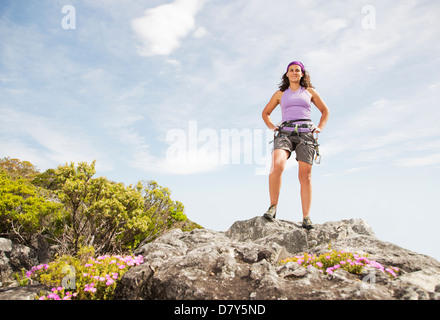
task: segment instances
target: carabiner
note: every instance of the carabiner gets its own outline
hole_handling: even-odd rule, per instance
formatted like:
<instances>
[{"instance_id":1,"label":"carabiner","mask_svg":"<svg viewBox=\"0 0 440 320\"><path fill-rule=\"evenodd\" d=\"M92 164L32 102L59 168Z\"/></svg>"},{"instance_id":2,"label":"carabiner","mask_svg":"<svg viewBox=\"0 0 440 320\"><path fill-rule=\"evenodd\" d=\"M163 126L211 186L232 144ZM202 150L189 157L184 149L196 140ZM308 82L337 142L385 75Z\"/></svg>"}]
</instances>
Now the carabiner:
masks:
<instances>
[{"instance_id":1,"label":"carabiner","mask_svg":"<svg viewBox=\"0 0 440 320\"><path fill-rule=\"evenodd\" d=\"M317 154L315 158L315 162L318 166L321 162L321 155L319 155Z\"/></svg>"},{"instance_id":2,"label":"carabiner","mask_svg":"<svg viewBox=\"0 0 440 320\"><path fill-rule=\"evenodd\" d=\"M312 133L314 140L316 140L317 142L318 138L318 132L315 131L315 129ZM314 135L316 134L316 139Z\"/></svg>"}]
</instances>

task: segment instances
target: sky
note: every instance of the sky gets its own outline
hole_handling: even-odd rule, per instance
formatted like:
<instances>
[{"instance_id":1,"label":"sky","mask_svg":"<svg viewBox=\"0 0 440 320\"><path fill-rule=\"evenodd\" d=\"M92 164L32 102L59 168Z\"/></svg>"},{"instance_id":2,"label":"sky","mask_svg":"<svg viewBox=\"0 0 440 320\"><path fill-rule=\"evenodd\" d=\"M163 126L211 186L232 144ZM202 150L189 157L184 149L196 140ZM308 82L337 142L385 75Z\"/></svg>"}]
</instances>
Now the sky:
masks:
<instances>
[{"instance_id":1,"label":"sky","mask_svg":"<svg viewBox=\"0 0 440 320\"><path fill-rule=\"evenodd\" d=\"M365 219L380 239L440 260L440 215L438 195L440 190L440 2L436 0L398 1L238 0L126 0L122 1L0 0L0 156L30 161L42 172L66 163L96 160L97 175L128 185L152 180L171 190L173 199L183 203L187 217L208 229L226 231L234 222L262 215L269 208L268 178L273 134L266 128L261 116L262 110L276 91L289 62L296 60L303 62L315 88L330 110L330 120L318 139L323 161L312 169L313 195L311 219L316 224L354 218ZM302 220L297 164L292 156L284 172L277 218L297 222ZM312 105L312 121L319 124L320 111ZM271 115L275 124L281 120L281 112L278 106Z\"/></svg>"}]
</instances>

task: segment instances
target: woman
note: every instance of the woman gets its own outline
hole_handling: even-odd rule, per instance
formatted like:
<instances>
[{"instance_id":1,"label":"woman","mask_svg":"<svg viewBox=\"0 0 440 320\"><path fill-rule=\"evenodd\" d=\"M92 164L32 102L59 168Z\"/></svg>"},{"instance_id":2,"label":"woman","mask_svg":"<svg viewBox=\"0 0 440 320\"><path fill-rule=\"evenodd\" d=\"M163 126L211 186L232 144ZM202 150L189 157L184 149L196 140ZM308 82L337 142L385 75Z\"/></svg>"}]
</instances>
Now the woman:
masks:
<instances>
[{"instance_id":1,"label":"woman","mask_svg":"<svg viewBox=\"0 0 440 320\"><path fill-rule=\"evenodd\" d=\"M289 64L280 84L279 89L273 96L262 112L262 117L268 128L279 134L274 141L274 148L272 156L272 164L269 179L270 206L264 217L272 221L275 217L281 185L282 175L287 160L294 150L298 164L298 175L301 187L301 198L303 217L302 226L308 230L314 227L309 217L311 205L312 195L311 172L315 150L314 146L315 140L312 134L322 132L329 118L329 109L311 84L309 75L300 61L294 61ZM270 116L272 112L279 105L281 105L282 117L282 126L275 126L271 120ZM322 112L319 124L316 128L310 121L311 117L311 102Z\"/></svg>"}]
</instances>

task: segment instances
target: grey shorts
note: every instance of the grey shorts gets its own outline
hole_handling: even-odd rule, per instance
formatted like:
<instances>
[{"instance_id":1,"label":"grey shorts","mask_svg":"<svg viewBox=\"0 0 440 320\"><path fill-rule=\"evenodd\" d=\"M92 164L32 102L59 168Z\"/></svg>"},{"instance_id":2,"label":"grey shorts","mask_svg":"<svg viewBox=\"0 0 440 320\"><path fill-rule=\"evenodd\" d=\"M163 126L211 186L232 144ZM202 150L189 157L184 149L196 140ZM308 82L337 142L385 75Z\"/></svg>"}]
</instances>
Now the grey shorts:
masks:
<instances>
[{"instance_id":1,"label":"grey shorts","mask_svg":"<svg viewBox=\"0 0 440 320\"><path fill-rule=\"evenodd\" d=\"M308 132L303 132L298 135L287 135L292 132L282 130L277 136L274 141L274 150L279 149L285 150L289 153L288 158L290 158L292 152L295 151L296 153L296 160L305 162L313 165L313 161L315 153L315 148L309 144L301 143L301 139L302 140L314 143L314 138L312 133Z\"/></svg>"}]
</instances>

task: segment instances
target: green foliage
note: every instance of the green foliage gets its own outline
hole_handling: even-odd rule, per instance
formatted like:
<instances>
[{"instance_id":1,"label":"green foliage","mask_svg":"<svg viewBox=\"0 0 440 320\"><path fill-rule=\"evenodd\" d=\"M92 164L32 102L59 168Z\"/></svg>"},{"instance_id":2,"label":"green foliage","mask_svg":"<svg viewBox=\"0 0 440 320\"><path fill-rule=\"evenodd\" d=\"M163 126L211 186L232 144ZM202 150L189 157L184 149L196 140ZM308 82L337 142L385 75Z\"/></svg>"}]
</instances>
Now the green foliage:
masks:
<instances>
[{"instance_id":1,"label":"green foliage","mask_svg":"<svg viewBox=\"0 0 440 320\"><path fill-rule=\"evenodd\" d=\"M16 280L20 286L25 286L29 284L30 280L26 275L26 271L23 267L20 274L20 272L15 273L14 276Z\"/></svg>"},{"instance_id":2,"label":"green foliage","mask_svg":"<svg viewBox=\"0 0 440 320\"><path fill-rule=\"evenodd\" d=\"M67 164L39 173L31 163L14 159L4 158L0 162L0 234L14 237L28 246L41 236L52 244L57 244L59 254L75 255L81 247L93 246L97 254L124 252L132 250L141 244L151 241L169 229L179 227L187 231L201 227L187 219L182 202L172 200L170 189L159 186L155 181L139 182L134 186L113 182L104 177L95 177L95 160L90 164L84 162ZM13 178L9 173L15 173Z\"/></svg>"},{"instance_id":3,"label":"green foliage","mask_svg":"<svg viewBox=\"0 0 440 320\"><path fill-rule=\"evenodd\" d=\"M59 199L69 213L66 217L66 237L73 242L73 251L77 252L79 245L94 246L97 253L112 252L126 249L132 246L136 239L136 235L146 233L149 221L143 210L143 201L139 185L126 187L121 183L114 183L104 177L92 178L95 173L95 161L90 165L83 162L76 167L72 164L58 167L55 173L62 186L58 193Z\"/></svg>"},{"instance_id":4,"label":"green foliage","mask_svg":"<svg viewBox=\"0 0 440 320\"><path fill-rule=\"evenodd\" d=\"M39 187L52 191L59 190L61 187L61 182L59 181L54 169L49 169L42 173L36 174L32 181L32 184Z\"/></svg>"},{"instance_id":5,"label":"green foliage","mask_svg":"<svg viewBox=\"0 0 440 320\"><path fill-rule=\"evenodd\" d=\"M5 171L12 179L21 178L29 181L39 173L34 165L27 161L21 161L18 159L12 159L8 157L0 159L0 171Z\"/></svg>"},{"instance_id":6,"label":"green foliage","mask_svg":"<svg viewBox=\"0 0 440 320\"><path fill-rule=\"evenodd\" d=\"M13 179L4 171L0 171L0 234L7 235L18 238L28 245L36 236L44 234L56 234L59 230L59 222L61 218L61 206L57 203L46 200L41 191L26 180L20 177Z\"/></svg>"},{"instance_id":7,"label":"green foliage","mask_svg":"<svg viewBox=\"0 0 440 320\"><path fill-rule=\"evenodd\" d=\"M400 269L393 267L385 268L383 265L373 260L369 260L367 256L349 252L332 250L331 252L325 253L318 256L306 253L280 261L280 264L291 262L296 263L304 267L315 267L323 273L332 275L334 271L340 268L354 274L361 274L365 266L369 266L377 269L387 274L391 277L396 277Z\"/></svg>"},{"instance_id":8,"label":"green foliage","mask_svg":"<svg viewBox=\"0 0 440 320\"><path fill-rule=\"evenodd\" d=\"M173 201L171 198L171 193L169 189L164 187L159 186L157 182L153 181L151 181L142 184L142 192L144 200L144 210L147 217L149 218L150 222L148 230L145 234L146 241L151 241L164 232L169 229L177 222L183 222L187 220L187 217L184 213L184 207L182 203L178 201Z\"/></svg>"}]
</instances>

